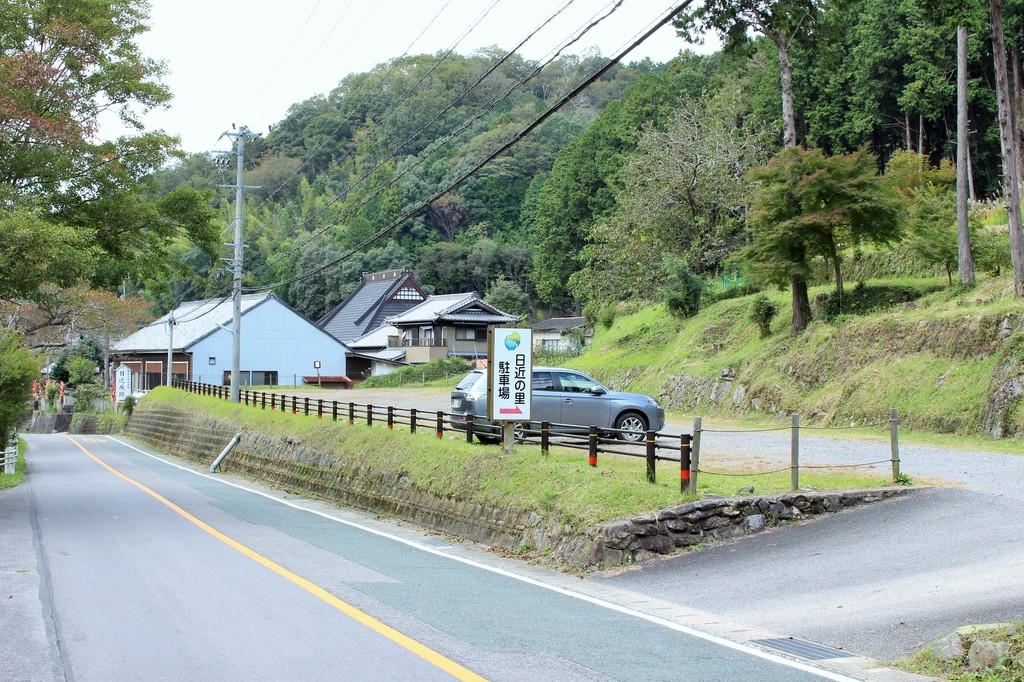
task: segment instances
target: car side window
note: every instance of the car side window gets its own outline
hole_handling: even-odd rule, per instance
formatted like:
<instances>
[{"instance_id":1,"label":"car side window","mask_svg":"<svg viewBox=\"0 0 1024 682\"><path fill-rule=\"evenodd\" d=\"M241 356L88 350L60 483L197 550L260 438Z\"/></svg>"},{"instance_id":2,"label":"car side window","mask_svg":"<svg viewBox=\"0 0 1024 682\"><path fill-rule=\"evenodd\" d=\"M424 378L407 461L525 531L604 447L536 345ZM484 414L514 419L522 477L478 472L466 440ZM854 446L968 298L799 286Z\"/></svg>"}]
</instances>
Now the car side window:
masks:
<instances>
[{"instance_id":1,"label":"car side window","mask_svg":"<svg viewBox=\"0 0 1024 682\"><path fill-rule=\"evenodd\" d=\"M536 371L532 373L533 391L556 391L553 377L551 372L543 371Z\"/></svg>"},{"instance_id":2,"label":"car side window","mask_svg":"<svg viewBox=\"0 0 1024 682\"><path fill-rule=\"evenodd\" d=\"M558 378L563 392L582 393L591 392L589 391L600 384L582 375L566 372L558 372Z\"/></svg>"}]
</instances>

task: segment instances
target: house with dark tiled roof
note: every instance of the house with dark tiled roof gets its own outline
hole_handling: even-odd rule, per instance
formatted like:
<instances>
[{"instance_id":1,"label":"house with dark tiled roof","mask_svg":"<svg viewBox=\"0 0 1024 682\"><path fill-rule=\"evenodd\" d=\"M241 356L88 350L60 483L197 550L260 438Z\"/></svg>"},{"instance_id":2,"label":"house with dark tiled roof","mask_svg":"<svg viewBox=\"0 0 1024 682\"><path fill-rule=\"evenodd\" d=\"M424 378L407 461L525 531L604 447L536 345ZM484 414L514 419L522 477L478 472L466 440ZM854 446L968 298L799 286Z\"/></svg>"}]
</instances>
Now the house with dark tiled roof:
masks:
<instances>
[{"instance_id":1,"label":"house with dark tiled roof","mask_svg":"<svg viewBox=\"0 0 1024 682\"><path fill-rule=\"evenodd\" d=\"M358 285L348 297L318 321L317 326L350 347L348 371L350 377L358 378L386 372L390 368L404 364L404 353L401 349L387 348L387 330L382 330L387 317L400 314L422 303L427 297L409 269L396 269L386 271L363 274Z\"/></svg>"},{"instance_id":2,"label":"house with dark tiled roof","mask_svg":"<svg viewBox=\"0 0 1024 682\"><path fill-rule=\"evenodd\" d=\"M399 314L423 302L427 297L408 268L363 274L358 285L348 297L319 320L317 325L343 343L354 340L382 326L387 317Z\"/></svg>"}]
</instances>

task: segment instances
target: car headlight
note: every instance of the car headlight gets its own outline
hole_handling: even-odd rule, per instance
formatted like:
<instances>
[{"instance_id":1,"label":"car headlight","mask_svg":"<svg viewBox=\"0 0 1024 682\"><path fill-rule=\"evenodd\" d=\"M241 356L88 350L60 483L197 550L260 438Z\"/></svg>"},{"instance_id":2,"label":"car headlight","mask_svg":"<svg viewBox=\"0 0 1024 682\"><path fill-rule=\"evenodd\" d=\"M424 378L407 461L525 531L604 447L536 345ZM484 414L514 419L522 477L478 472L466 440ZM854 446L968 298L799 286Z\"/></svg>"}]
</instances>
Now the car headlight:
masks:
<instances>
[{"instance_id":1,"label":"car headlight","mask_svg":"<svg viewBox=\"0 0 1024 682\"><path fill-rule=\"evenodd\" d=\"M661 406L660 405L658 401L654 398L650 397L648 397L648 401L650 405L657 408Z\"/></svg>"}]
</instances>

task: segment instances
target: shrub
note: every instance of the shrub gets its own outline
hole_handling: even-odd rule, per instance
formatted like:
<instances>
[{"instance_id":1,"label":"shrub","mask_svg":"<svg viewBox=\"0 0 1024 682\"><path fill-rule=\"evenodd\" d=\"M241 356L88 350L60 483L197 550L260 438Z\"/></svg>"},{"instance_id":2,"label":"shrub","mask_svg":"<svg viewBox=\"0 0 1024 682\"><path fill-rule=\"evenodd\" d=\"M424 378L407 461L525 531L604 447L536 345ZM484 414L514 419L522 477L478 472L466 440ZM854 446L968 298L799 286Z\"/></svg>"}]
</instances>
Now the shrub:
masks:
<instances>
[{"instance_id":1,"label":"shrub","mask_svg":"<svg viewBox=\"0 0 1024 682\"><path fill-rule=\"evenodd\" d=\"M930 291L909 286L894 285L888 286L866 286L863 282L859 282L854 289L846 291L841 304L834 291L819 293L814 300L819 317L832 321L840 314L864 314L915 300Z\"/></svg>"},{"instance_id":2,"label":"shrub","mask_svg":"<svg viewBox=\"0 0 1024 682\"><path fill-rule=\"evenodd\" d=\"M124 400L121 405L121 410L130 418L132 414L136 405L136 400L134 396L129 395Z\"/></svg>"},{"instance_id":3,"label":"shrub","mask_svg":"<svg viewBox=\"0 0 1024 682\"><path fill-rule=\"evenodd\" d=\"M776 315L778 311L777 307L767 296L762 294L756 297L752 303L750 314L750 319L758 325L760 333L760 338L767 338L772 333L770 328L772 320Z\"/></svg>"},{"instance_id":4,"label":"shrub","mask_svg":"<svg viewBox=\"0 0 1024 682\"><path fill-rule=\"evenodd\" d=\"M717 282L711 282L706 285L701 297L705 304L708 304L730 299L742 297L758 293L763 288L752 282L743 282L731 285L722 285Z\"/></svg>"},{"instance_id":5,"label":"shrub","mask_svg":"<svg viewBox=\"0 0 1024 682\"><path fill-rule=\"evenodd\" d=\"M5 440L7 435L15 426L25 411L33 380L37 377L41 366L41 358L22 347L19 335L6 331L0 331L0 440Z\"/></svg>"},{"instance_id":6,"label":"shrub","mask_svg":"<svg viewBox=\"0 0 1024 682\"><path fill-rule=\"evenodd\" d=\"M71 386L76 386L82 384L92 383L95 379L96 369L97 364L90 359L82 356L73 356L68 359L65 366L67 371L68 376L67 383Z\"/></svg>"},{"instance_id":7,"label":"shrub","mask_svg":"<svg viewBox=\"0 0 1024 682\"><path fill-rule=\"evenodd\" d=\"M614 302L603 302L593 301L585 307L584 313L587 319L595 325L599 325L609 329L612 326L618 313L618 305Z\"/></svg>"},{"instance_id":8,"label":"shrub","mask_svg":"<svg viewBox=\"0 0 1024 682\"><path fill-rule=\"evenodd\" d=\"M665 277L663 296L667 309L674 317L683 318L693 316L699 311L701 295L705 283L691 271L685 260L669 254L665 254L662 266Z\"/></svg>"},{"instance_id":9,"label":"shrub","mask_svg":"<svg viewBox=\"0 0 1024 682\"><path fill-rule=\"evenodd\" d=\"M369 388L393 387L445 378L455 378L459 379L472 368L471 363L462 358L454 357L411 366L407 366L386 375L371 376L363 382L361 386Z\"/></svg>"},{"instance_id":10,"label":"shrub","mask_svg":"<svg viewBox=\"0 0 1024 682\"><path fill-rule=\"evenodd\" d=\"M92 411L96 407L95 403L106 398L107 394L106 390L98 384L94 383L84 383L77 386L73 389L72 394L76 401L76 411Z\"/></svg>"}]
</instances>

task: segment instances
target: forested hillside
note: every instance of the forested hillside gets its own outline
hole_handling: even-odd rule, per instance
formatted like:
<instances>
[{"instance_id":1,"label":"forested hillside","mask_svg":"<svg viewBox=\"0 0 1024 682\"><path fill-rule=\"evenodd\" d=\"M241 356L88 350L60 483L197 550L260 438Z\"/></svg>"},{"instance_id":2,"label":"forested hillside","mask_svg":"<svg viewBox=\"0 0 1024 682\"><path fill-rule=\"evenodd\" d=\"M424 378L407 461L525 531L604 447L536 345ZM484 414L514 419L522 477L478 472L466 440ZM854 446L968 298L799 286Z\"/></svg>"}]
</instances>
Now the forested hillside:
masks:
<instances>
[{"instance_id":1,"label":"forested hillside","mask_svg":"<svg viewBox=\"0 0 1024 682\"><path fill-rule=\"evenodd\" d=\"M408 266L434 291L478 290L515 311L541 316L641 296L654 301L681 268L713 288L721 277L743 280L745 246L749 244L756 183L746 172L763 165L784 146L777 26L786 26L795 140L828 156L864 150L882 173L897 150L921 153L924 164L949 167L955 152L955 33L958 22L970 24L971 189L977 199L999 192L999 140L985 8L960 16L921 0L852 2L766 3L772 10L765 23L721 9L730 3L712 3L675 21L682 36L718 31L725 38L723 51L704 56L685 51L669 64L636 63L615 68L516 146L384 239L343 258L337 266L277 289L296 308L314 319L345 297L363 271ZM337 258L462 173L603 61L598 55L560 57L535 74L533 62L492 49L467 56L419 55L402 58L345 78L332 92L296 104L256 147L246 182L263 186L248 203L247 285L264 287L306 274ZM902 261L913 259L919 272L948 267L955 240L952 224L952 174L927 181L942 190L926 226L895 225L885 244L902 243ZM179 258L199 275L147 290L160 309L182 299L219 295L225 286L218 259L181 241ZM205 189L226 179L210 157L196 154L157 178L166 192L184 185ZM835 256L854 268L873 247L870 238L839 242ZM1014 77L1019 81L1017 50L1021 11L1014 3L1005 8ZM817 281L834 273L826 255L808 258ZM982 267L998 271L1009 257L981 253ZM899 213L921 198L921 187L903 193ZM975 250L998 249L989 236L979 233ZM229 220L226 196L214 202Z\"/></svg>"}]
</instances>

